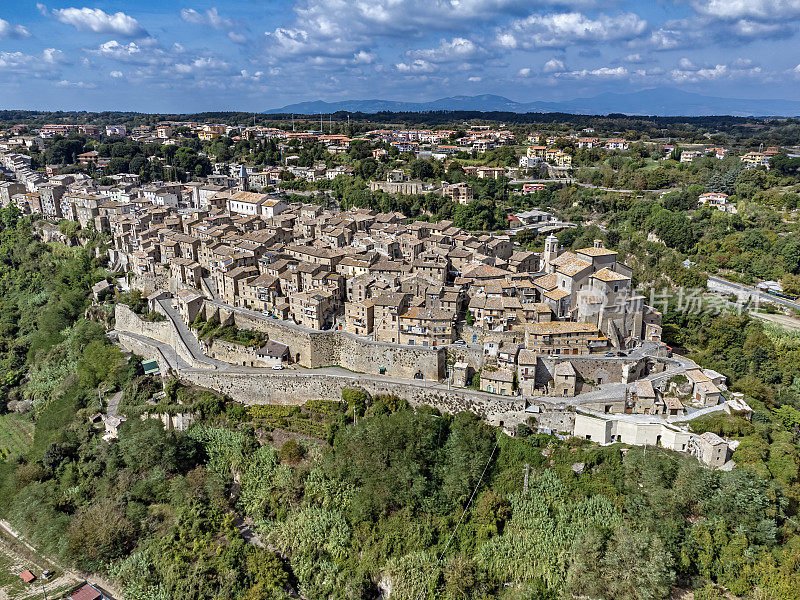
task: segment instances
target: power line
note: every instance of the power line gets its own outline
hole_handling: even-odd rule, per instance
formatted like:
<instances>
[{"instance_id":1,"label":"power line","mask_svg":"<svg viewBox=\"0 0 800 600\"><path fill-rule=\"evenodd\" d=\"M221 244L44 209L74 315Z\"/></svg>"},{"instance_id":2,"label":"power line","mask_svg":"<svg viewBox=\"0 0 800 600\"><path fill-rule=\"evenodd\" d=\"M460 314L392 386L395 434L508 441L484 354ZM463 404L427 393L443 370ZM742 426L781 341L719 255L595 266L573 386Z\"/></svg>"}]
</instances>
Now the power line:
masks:
<instances>
[{"instance_id":1,"label":"power line","mask_svg":"<svg viewBox=\"0 0 800 600\"><path fill-rule=\"evenodd\" d=\"M463 512L437 562L435 567L431 572L416 600L420 600L425 592L428 584L434 573L435 569L439 567L463 520L481 484L487 470L492 461L502 435L502 430L498 435L495 445L477 483Z\"/></svg>"}]
</instances>

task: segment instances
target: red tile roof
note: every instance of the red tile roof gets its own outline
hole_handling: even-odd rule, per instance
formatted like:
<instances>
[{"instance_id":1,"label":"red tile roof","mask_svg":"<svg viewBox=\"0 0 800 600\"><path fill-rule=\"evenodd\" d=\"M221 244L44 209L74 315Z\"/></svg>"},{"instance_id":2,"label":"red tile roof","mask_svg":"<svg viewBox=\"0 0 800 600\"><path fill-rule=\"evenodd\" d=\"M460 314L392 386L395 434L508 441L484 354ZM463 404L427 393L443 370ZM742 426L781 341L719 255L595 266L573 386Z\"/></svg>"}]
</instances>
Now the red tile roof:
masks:
<instances>
[{"instance_id":1,"label":"red tile roof","mask_svg":"<svg viewBox=\"0 0 800 600\"><path fill-rule=\"evenodd\" d=\"M70 600L99 600L102 598L102 594L95 588L91 585L87 583L74 592L69 596Z\"/></svg>"},{"instance_id":2,"label":"red tile roof","mask_svg":"<svg viewBox=\"0 0 800 600\"><path fill-rule=\"evenodd\" d=\"M19 574L19 576L24 582L29 583L30 583L35 580L35 576L31 572L30 570L25 570Z\"/></svg>"}]
</instances>

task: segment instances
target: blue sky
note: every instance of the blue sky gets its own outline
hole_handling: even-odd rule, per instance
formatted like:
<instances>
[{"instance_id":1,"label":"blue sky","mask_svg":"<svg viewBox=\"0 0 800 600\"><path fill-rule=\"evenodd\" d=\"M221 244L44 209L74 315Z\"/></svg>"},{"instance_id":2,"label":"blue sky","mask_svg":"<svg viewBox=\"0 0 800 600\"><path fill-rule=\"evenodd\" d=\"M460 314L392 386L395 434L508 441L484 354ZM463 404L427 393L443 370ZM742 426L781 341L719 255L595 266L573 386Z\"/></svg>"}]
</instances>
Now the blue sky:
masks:
<instances>
[{"instance_id":1,"label":"blue sky","mask_svg":"<svg viewBox=\"0 0 800 600\"><path fill-rule=\"evenodd\" d=\"M604 0L207 0L153 0L82 2L0 0L0 108L167 111L234 110L259 111L298 101L360 99L429 100L452 95L500 94L518 101L554 100L666 86L720 96L795 98L800 90L800 0L658 0L647 2Z\"/></svg>"}]
</instances>

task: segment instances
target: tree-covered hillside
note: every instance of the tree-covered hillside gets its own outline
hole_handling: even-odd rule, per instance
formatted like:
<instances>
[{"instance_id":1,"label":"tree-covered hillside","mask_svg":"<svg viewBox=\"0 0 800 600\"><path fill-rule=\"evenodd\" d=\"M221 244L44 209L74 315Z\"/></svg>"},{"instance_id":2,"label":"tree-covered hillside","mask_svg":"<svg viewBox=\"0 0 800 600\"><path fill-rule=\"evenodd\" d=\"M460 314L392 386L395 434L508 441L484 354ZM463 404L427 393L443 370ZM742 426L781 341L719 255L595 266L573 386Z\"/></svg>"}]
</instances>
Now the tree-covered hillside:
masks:
<instances>
[{"instance_id":1,"label":"tree-covered hillside","mask_svg":"<svg viewBox=\"0 0 800 600\"><path fill-rule=\"evenodd\" d=\"M0 461L0 514L42 552L118 583L127 600L345 598L526 600L576 597L660 600L676 587L695 590L697 599L723 598L723 589L743 598L800 599L800 536L797 532L800 347L797 338L767 330L758 321L728 316L689 317L668 309L664 334L708 365L725 373L756 410L751 423L737 416L709 419L697 425L740 440L734 472L709 471L692 458L654 448L600 447L584 441L536 435L523 426L518 438L510 438L468 413L445 416L428 407L414 410L397 397L372 397L353 389L341 401L314 402L302 407L244 407L214 393L143 375L138 358L124 354L106 340L104 324L87 319L91 285L106 274L91 248L41 244L33 237L30 220L4 210L0 235L0 282L3 406L35 428L31 442ZM127 419L116 440L103 440L104 430L90 420L116 392L122 392L120 410ZM166 431L156 414L193 413L197 422L185 432ZM528 489L524 489L525 466L530 469Z\"/></svg>"}]
</instances>

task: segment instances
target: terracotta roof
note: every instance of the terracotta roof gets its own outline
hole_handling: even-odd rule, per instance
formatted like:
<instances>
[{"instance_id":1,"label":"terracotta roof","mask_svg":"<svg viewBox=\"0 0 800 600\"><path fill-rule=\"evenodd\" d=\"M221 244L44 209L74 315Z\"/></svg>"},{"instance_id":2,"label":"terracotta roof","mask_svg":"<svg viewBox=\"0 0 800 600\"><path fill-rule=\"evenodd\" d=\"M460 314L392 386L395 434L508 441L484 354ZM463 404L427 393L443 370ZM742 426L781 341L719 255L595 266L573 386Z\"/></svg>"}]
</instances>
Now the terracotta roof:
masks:
<instances>
[{"instance_id":1,"label":"terracotta roof","mask_svg":"<svg viewBox=\"0 0 800 600\"><path fill-rule=\"evenodd\" d=\"M612 250L604 248L587 247L582 249L576 250L576 253L588 256L594 257L603 256L616 255L616 252Z\"/></svg>"},{"instance_id":2,"label":"terracotta roof","mask_svg":"<svg viewBox=\"0 0 800 600\"><path fill-rule=\"evenodd\" d=\"M19 577L26 583L30 583L35 580L35 576L33 574L30 570L25 570L20 573L19 572Z\"/></svg>"},{"instance_id":3,"label":"terracotta roof","mask_svg":"<svg viewBox=\"0 0 800 600\"><path fill-rule=\"evenodd\" d=\"M569 292L563 290L555 289L549 291L545 293L545 297L556 301L561 300L566 297L569 296Z\"/></svg>"},{"instance_id":4,"label":"terracotta roof","mask_svg":"<svg viewBox=\"0 0 800 600\"><path fill-rule=\"evenodd\" d=\"M495 371L481 371L481 379L496 381L506 382L510 383L513 382L514 374L513 372L501 370Z\"/></svg>"},{"instance_id":5,"label":"terracotta roof","mask_svg":"<svg viewBox=\"0 0 800 600\"><path fill-rule=\"evenodd\" d=\"M98 600L102 598L102 594L94 587L87 583L82 586L74 592L69 596L70 600Z\"/></svg>"},{"instance_id":6,"label":"terracotta roof","mask_svg":"<svg viewBox=\"0 0 800 600\"><path fill-rule=\"evenodd\" d=\"M558 267L557 271L562 274L569 276L574 276L592 266L591 263L585 261L580 259L576 259L562 266Z\"/></svg>"},{"instance_id":7,"label":"terracotta roof","mask_svg":"<svg viewBox=\"0 0 800 600\"><path fill-rule=\"evenodd\" d=\"M602 268L591 276L602 281L608 282L617 281L625 281L630 280L630 277L621 274L611 270L607 268Z\"/></svg>"},{"instance_id":8,"label":"terracotta roof","mask_svg":"<svg viewBox=\"0 0 800 600\"><path fill-rule=\"evenodd\" d=\"M587 323L566 321L550 321L552 322L535 323L524 326L528 332L535 335L574 333L595 333L598 331L597 326L591 323Z\"/></svg>"},{"instance_id":9,"label":"terracotta roof","mask_svg":"<svg viewBox=\"0 0 800 600\"><path fill-rule=\"evenodd\" d=\"M545 290L549 290L553 289L557 287L557 276L554 274L548 274L537 278L533 280L533 284Z\"/></svg>"}]
</instances>

